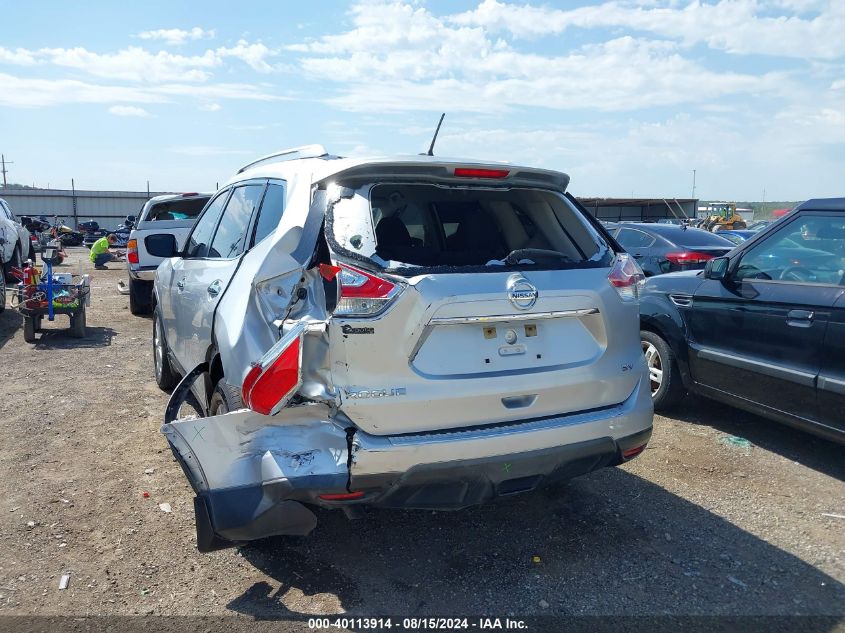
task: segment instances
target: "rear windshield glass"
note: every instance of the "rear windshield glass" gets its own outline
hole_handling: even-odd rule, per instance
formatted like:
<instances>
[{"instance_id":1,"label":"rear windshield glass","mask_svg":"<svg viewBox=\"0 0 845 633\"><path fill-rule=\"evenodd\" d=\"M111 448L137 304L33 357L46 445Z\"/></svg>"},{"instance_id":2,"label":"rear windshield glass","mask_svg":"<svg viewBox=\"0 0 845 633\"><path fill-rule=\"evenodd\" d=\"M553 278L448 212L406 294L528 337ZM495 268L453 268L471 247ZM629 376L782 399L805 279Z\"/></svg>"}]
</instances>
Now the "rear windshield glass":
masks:
<instances>
[{"instance_id":1,"label":"rear windshield glass","mask_svg":"<svg viewBox=\"0 0 845 633\"><path fill-rule=\"evenodd\" d=\"M144 221L183 220L196 218L202 210L209 198L186 198L167 201L156 204L150 208Z\"/></svg>"},{"instance_id":2,"label":"rear windshield glass","mask_svg":"<svg viewBox=\"0 0 845 633\"><path fill-rule=\"evenodd\" d=\"M671 235L669 239L679 245L691 247L732 247L733 245L730 241L723 237L705 230L701 229L690 228L685 230L679 230Z\"/></svg>"},{"instance_id":3,"label":"rear windshield glass","mask_svg":"<svg viewBox=\"0 0 845 633\"><path fill-rule=\"evenodd\" d=\"M565 268L588 262L600 262L612 255L607 246L560 194L536 189L484 189L412 184L379 184L345 192L331 207L332 234L342 251L365 257L386 268L413 266L426 268L453 267L486 268Z\"/></svg>"}]
</instances>

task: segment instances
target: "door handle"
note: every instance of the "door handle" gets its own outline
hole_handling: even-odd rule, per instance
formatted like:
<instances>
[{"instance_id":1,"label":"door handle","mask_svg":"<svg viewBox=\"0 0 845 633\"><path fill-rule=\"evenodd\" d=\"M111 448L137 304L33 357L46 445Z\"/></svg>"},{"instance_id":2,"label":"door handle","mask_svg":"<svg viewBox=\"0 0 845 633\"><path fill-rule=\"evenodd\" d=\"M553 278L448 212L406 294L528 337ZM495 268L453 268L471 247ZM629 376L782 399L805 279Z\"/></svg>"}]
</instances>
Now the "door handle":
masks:
<instances>
[{"instance_id":1,"label":"door handle","mask_svg":"<svg viewBox=\"0 0 845 633\"><path fill-rule=\"evenodd\" d=\"M186 280L187 279L183 278L176 282L177 287L180 291L184 290Z\"/></svg>"},{"instance_id":2,"label":"door handle","mask_svg":"<svg viewBox=\"0 0 845 633\"><path fill-rule=\"evenodd\" d=\"M643 254L635 254L632 256L636 259L641 259L643 256Z\"/></svg>"},{"instance_id":3,"label":"door handle","mask_svg":"<svg viewBox=\"0 0 845 633\"><path fill-rule=\"evenodd\" d=\"M814 317L814 312L807 310L792 310L788 312L787 317L790 320L812 320Z\"/></svg>"},{"instance_id":4,"label":"door handle","mask_svg":"<svg viewBox=\"0 0 845 633\"><path fill-rule=\"evenodd\" d=\"M221 290L221 280L215 280L208 286L207 291L208 295L213 298L218 296Z\"/></svg>"},{"instance_id":5,"label":"door handle","mask_svg":"<svg viewBox=\"0 0 845 633\"><path fill-rule=\"evenodd\" d=\"M794 327L809 328L812 324L815 312L806 310L792 310L787 313L787 325Z\"/></svg>"}]
</instances>

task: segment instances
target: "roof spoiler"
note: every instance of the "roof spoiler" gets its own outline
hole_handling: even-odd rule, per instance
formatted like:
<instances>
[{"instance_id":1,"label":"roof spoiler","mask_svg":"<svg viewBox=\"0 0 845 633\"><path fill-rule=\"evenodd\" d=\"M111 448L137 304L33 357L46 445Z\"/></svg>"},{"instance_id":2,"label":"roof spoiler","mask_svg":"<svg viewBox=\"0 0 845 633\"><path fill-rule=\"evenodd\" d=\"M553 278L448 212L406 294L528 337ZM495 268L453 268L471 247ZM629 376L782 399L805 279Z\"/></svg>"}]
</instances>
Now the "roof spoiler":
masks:
<instances>
[{"instance_id":1,"label":"roof spoiler","mask_svg":"<svg viewBox=\"0 0 845 633\"><path fill-rule=\"evenodd\" d=\"M327 150L321 145L317 144L312 144L278 151L260 158L241 167L237 172L239 174L250 168L265 162L276 162L287 161L328 156Z\"/></svg>"}]
</instances>

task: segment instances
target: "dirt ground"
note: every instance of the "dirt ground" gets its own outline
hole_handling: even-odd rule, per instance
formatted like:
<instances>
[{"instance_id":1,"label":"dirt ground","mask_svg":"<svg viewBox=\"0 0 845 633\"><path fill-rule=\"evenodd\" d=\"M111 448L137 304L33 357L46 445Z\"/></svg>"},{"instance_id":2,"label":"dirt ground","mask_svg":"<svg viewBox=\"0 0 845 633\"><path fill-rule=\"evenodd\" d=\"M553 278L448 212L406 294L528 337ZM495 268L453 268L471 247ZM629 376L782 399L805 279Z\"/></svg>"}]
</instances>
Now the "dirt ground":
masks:
<instances>
[{"instance_id":1,"label":"dirt ground","mask_svg":"<svg viewBox=\"0 0 845 633\"><path fill-rule=\"evenodd\" d=\"M673 418L657 417L649 449L632 463L577 479L564 487L514 497L462 512L372 511L352 523L339 512L318 511L319 526L310 537L273 539L206 555L196 553L191 491L159 431L168 396L157 389L152 375L151 320L132 316L115 283L126 276L121 263L95 272L81 249L74 249L67 270L91 272L93 289L86 340L68 338L64 316L34 345L24 343L20 316L10 308L0 315L0 393L0 614L160 614L300 617L304 614L411 615L488 614L813 614L845 617L845 448L709 401L689 398ZM68 589L57 589L63 573L71 574ZM728 439L734 435L749 440L747 448Z\"/></svg>"}]
</instances>

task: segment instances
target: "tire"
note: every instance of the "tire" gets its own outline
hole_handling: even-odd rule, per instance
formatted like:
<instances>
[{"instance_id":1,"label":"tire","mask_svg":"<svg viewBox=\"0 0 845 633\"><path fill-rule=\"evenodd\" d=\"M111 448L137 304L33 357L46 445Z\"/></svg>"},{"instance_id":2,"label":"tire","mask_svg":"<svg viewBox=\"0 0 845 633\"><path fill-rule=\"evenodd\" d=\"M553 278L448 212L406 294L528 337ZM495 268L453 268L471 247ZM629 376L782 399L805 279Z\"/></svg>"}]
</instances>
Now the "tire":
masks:
<instances>
[{"instance_id":1,"label":"tire","mask_svg":"<svg viewBox=\"0 0 845 633\"><path fill-rule=\"evenodd\" d=\"M654 407L657 411L666 410L677 404L686 394L686 390L683 384L675 355L668 343L660 336L650 331L641 330L641 343L648 367Z\"/></svg>"},{"instance_id":2,"label":"tire","mask_svg":"<svg viewBox=\"0 0 845 633\"><path fill-rule=\"evenodd\" d=\"M12 256L8 262L3 265L3 271L6 282L14 282L18 280L12 275L12 268L22 269L20 244L16 244Z\"/></svg>"},{"instance_id":3,"label":"tire","mask_svg":"<svg viewBox=\"0 0 845 633\"><path fill-rule=\"evenodd\" d=\"M151 312L152 304L152 282L134 279L129 277L129 302L130 312L137 316L146 315Z\"/></svg>"},{"instance_id":4,"label":"tire","mask_svg":"<svg viewBox=\"0 0 845 633\"><path fill-rule=\"evenodd\" d=\"M73 338L84 338L86 335L86 311L84 305L79 311L75 312L71 318L71 324L70 333Z\"/></svg>"},{"instance_id":5,"label":"tire","mask_svg":"<svg viewBox=\"0 0 845 633\"><path fill-rule=\"evenodd\" d=\"M744 230L748 227L747 226L746 222L740 221L739 222L735 222L733 225L733 230Z\"/></svg>"},{"instance_id":6,"label":"tire","mask_svg":"<svg viewBox=\"0 0 845 633\"><path fill-rule=\"evenodd\" d=\"M156 382L160 389L167 391L171 390L178 384L179 379L170 362L167 345L162 325L163 321L157 308L154 313L153 322L153 351L154 371Z\"/></svg>"},{"instance_id":7,"label":"tire","mask_svg":"<svg viewBox=\"0 0 845 633\"><path fill-rule=\"evenodd\" d=\"M0 314L4 311L6 307L6 287L5 280L0 274Z\"/></svg>"},{"instance_id":8,"label":"tire","mask_svg":"<svg viewBox=\"0 0 845 633\"><path fill-rule=\"evenodd\" d=\"M35 334L36 330L34 317L24 317L24 341L28 343L35 343Z\"/></svg>"},{"instance_id":9,"label":"tire","mask_svg":"<svg viewBox=\"0 0 845 633\"><path fill-rule=\"evenodd\" d=\"M212 394L209 406L209 416L221 415L226 413L244 408L240 390L226 382L225 378L221 378L218 382Z\"/></svg>"}]
</instances>

